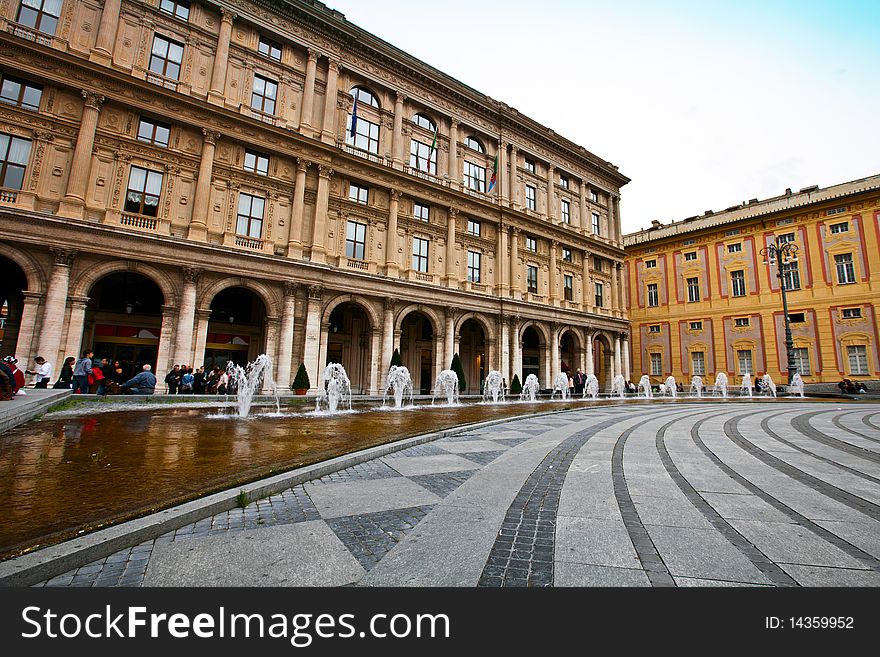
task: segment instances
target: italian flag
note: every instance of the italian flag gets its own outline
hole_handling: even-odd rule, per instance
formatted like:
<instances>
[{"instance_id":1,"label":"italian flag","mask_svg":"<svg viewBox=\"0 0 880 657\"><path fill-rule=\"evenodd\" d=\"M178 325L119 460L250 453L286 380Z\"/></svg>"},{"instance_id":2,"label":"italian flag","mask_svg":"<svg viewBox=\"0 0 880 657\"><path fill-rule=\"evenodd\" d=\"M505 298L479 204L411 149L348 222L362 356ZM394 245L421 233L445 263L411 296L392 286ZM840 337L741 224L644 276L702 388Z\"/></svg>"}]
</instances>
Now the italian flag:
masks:
<instances>
[{"instance_id":1,"label":"italian flag","mask_svg":"<svg viewBox=\"0 0 880 657\"><path fill-rule=\"evenodd\" d=\"M488 192L491 192L497 181L498 157L497 153L494 162L493 169L488 190Z\"/></svg>"}]
</instances>

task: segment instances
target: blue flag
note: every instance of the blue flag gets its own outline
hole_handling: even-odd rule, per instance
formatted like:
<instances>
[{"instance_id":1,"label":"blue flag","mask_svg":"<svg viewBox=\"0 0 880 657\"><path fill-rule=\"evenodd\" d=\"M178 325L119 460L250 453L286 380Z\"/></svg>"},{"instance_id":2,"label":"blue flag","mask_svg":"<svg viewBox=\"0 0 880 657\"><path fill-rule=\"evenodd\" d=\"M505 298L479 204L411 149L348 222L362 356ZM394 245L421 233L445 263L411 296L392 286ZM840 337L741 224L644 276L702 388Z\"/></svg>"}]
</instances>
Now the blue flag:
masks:
<instances>
[{"instance_id":1,"label":"blue flag","mask_svg":"<svg viewBox=\"0 0 880 657\"><path fill-rule=\"evenodd\" d=\"M351 117L350 136L351 139L354 139L356 134L357 114L357 94L355 94Z\"/></svg>"}]
</instances>

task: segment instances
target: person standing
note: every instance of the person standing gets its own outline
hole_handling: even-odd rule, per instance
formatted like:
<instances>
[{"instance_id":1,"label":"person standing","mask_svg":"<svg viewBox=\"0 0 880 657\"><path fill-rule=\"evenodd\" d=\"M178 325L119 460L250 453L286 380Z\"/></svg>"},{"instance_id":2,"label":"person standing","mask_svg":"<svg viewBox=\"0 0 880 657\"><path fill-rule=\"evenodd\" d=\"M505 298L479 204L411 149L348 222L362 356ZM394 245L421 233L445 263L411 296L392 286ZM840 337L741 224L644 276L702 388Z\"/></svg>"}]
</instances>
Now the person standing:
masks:
<instances>
[{"instance_id":1,"label":"person standing","mask_svg":"<svg viewBox=\"0 0 880 657\"><path fill-rule=\"evenodd\" d=\"M76 360L74 357L67 357L65 360L60 373L58 381L53 386L54 389L69 389L72 387L73 379L73 371Z\"/></svg>"},{"instance_id":2,"label":"person standing","mask_svg":"<svg viewBox=\"0 0 880 657\"><path fill-rule=\"evenodd\" d=\"M73 376L74 382L73 393L87 394L89 391L89 383L88 379L92 369L92 359L93 353L91 349L87 349L82 352L82 357L77 361L73 371Z\"/></svg>"},{"instance_id":3,"label":"person standing","mask_svg":"<svg viewBox=\"0 0 880 657\"><path fill-rule=\"evenodd\" d=\"M229 382L229 377L225 369L221 368L219 372L217 390L217 394L226 395Z\"/></svg>"},{"instance_id":4,"label":"person standing","mask_svg":"<svg viewBox=\"0 0 880 657\"><path fill-rule=\"evenodd\" d=\"M206 388L206 378L205 374L204 365L198 369L194 375L193 388L193 394L205 394Z\"/></svg>"},{"instance_id":5,"label":"person standing","mask_svg":"<svg viewBox=\"0 0 880 657\"><path fill-rule=\"evenodd\" d=\"M13 374L16 390L21 392L25 388L26 380L24 371L17 368L17 359L13 356L8 356L3 359L4 362Z\"/></svg>"},{"instance_id":6,"label":"person standing","mask_svg":"<svg viewBox=\"0 0 880 657\"><path fill-rule=\"evenodd\" d=\"M176 394L181 376L180 365L174 365L172 370L167 374L164 380L167 386L167 390L168 394Z\"/></svg>"},{"instance_id":7,"label":"person standing","mask_svg":"<svg viewBox=\"0 0 880 657\"><path fill-rule=\"evenodd\" d=\"M37 356L34 360L37 366L35 371L26 370L26 374L34 375L36 378L34 386L35 389L46 389L52 377L52 365L41 356Z\"/></svg>"},{"instance_id":8,"label":"person standing","mask_svg":"<svg viewBox=\"0 0 880 657\"><path fill-rule=\"evenodd\" d=\"M586 378L583 372L578 368L574 377L575 391L575 395L582 395L585 386Z\"/></svg>"},{"instance_id":9,"label":"person standing","mask_svg":"<svg viewBox=\"0 0 880 657\"><path fill-rule=\"evenodd\" d=\"M0 361L0 400L5 401L11 401L17 391L14 375L12 371L4 361Z\"/></svg>"}]
</instances>

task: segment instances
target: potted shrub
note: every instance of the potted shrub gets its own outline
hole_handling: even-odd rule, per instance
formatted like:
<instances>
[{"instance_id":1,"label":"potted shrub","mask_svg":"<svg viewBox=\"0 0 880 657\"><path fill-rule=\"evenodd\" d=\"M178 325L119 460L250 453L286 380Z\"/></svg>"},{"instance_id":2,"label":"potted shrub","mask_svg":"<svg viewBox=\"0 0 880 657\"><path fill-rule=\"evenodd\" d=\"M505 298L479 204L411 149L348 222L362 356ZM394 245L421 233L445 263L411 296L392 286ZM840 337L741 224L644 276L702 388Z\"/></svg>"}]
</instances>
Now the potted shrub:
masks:
<instances>
[{"instance_id":1,"label":"potted shrub","mask_svg":"<svg viewBox=\"0 0 880 657\"><path fill-rule=\"evenodd\" d=\"M458 353L455 352L450 369L457 374L459 386L459 394L464 394L467 387L466 379L464 373L462 364Z\"/></svg>"},{"instance_id":2,"label":"potted shrub","mask_svg":"<svg viewBox=\"0 0 880 657\"><path fill-rule=\"evenodd\" d=\"M517 374L515 374L512 381L508 392L512 395L520 395L522 392L522 386Z\"/></svg>"},{"instance_id":3,"label":"potted shrub","mask_svg":"<svg viewBox=\"0 0 880 657\"><path fill-rule=\"evenodd\" d=\"M291 387L297 395L304 395L310 387L310 381L304 363L301 363L298 369Z\"/></svg>"}]
</instances>

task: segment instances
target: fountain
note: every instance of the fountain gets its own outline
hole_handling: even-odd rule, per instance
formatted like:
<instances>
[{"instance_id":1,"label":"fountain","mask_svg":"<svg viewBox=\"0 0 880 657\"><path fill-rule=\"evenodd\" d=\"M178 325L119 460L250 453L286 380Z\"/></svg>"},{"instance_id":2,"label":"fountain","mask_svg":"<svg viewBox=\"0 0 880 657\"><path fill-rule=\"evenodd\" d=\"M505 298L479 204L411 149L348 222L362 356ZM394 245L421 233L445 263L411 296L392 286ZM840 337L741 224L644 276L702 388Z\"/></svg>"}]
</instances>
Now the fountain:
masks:
<instances>
[{"instance_id":1,"label":"fountain","mask_svg":"<svg viewBox=\"0 0 880 657\"><path fill-rule=\"evenodd\" d=\"M643 375L640 379L638 386L638 389L644 391L644 396L647 400L653 398L653 395L651 386L650 379L647 375Z\"/></svg>"},{"instance_id":2,"label":"fountain","mask_svg":"<svg viewBox=\"0 0 880 657\"><path fill-rule=\"evenodd\" d=\"M691 392L693 392L697 398L702 398L703 381L701 376L693 376L691 382Z\"/></svg>"},{"instance_id":3,"label":"fountain","mask_svg":"<svg viewBox=\"0 0 880 657\"><path fill-rule=\"evenodd\" d=\"M626 386L626 382L624 378L621 374L617 374L614 378L612 382L611 392L611 396L614 397L625 398Z\"/></svg>"},{"instance_id":4,"label":"fountain","mask_svg":"<svg viewBox=\"0 0 880 657\"><path fill-rule=\"evenodd\" d=\"M277 394L277 390L272 375L272 360L268 355L262 354L244 368L230 361L227 364L227 369L230 379L237 391L237 405L239 417L248 417L255 393L262 388L271 389L275 397L276 411L280 413L280 404Z\"/></svg>"},{"instance_id":5,"label":"fountain","mask_svg":"<svg viewBox=\"0 0 880 657\"><path fill-rule=\"evenodd\" d=\"M665 382L666 390L671 395L673 399L677 397L677 388L675 378L672 376L668 376Z\"/></svg>"},{"instance_id":6,"label":"fountain","mask_svg":"<svg viewBox=\"0 0 880 657\"><path fill-rule=\"evenodd\" d=\"M529 374L524 382L522 391L520 396L522 400L526 400L535 403L537 394L540 388L540 384L537 376L533 374Z\"/></svg>"},{"instance_id":7,"label":"fountain","mask_svg":"<svg viewBox=\"0 0 880 657\"><path fill-rule=\"evenodd\" d=\"M451 370L442 370L439 374L435 383L435 398L439 392L445 395L448 404L452 405L458 403L459 390L458 387L458 377L455 371ZM432 406L434 402L434 398L432 398Z\"/></svg>"},{"instance_id":8,"label":"fountain","mask_svg":"<svg viewBox=\"0 0 880 657\"><path fill-rule=\"evenodd\" d=\"M411 376L409 370L404 366L392 365L389 369L385 391L383 397L383 408L385 405L385 397L390 390L394 398L394 408L402 408L404 396L408 396L409 400L409 405L413 405L413 385Z\"/></svg>"},{"instance_id":9,"label":"fountain","mask_svg":"<svg viewBox=\"0 0 880 657\"><path fill-rule=\"evenodd\" d=\"M561 399L564 401L568 399L569 389L569 376L564 372L560 372L554 377L553 388L551 399L554 397L557 391L561 391Z\"/></svg>"},{"instance_id":10,"label":"fountain","mask_svg":"<svg viewBox=\"0 0 880 657\"><path fill-rule=\"evenodd\" d=\"M337 412L338 405L340 400L344 400L347 394L349 410L351 410L351 386L350 381L344 368L341 364L335 363L329 363L323 372L321 390L316 400L316 411L320 411L322 403L327 404L327 410L331 413Z\"/></svg>"},{"instance_id":11,"label":"fountain","mask_svg":"<svg viewBox=\"0 0 880 657\"><path fill-rule=\"evenodd\" d=\"M763 389L768 392L772 397L776 398L776 386L769 374L763 375L762 379Z\"/></svg>"},{"instance_id":12,"label":"fountain","mask_svg":"<svg viewBox=\"0 0 880 657\"><path fill-rule=\"evenodd\" d=\"M483 397L484 401L488 401L491 396L491 402L496 403L500 400L504 401L503 378L499 371L492 370L488 374L485 380L483 390Z\"/></svg>"},{"instance_id":13,"label":"fountain","mask_svg":"<svg viewBox=\"0 0 880 657\"><path fill-rule=\"evenodd\" d=\"M591 399L597 399L599 394L599 385L597 377L593 374L588 374L585 383L583 397L586 398L588 394Z\"/></svg>"},{"instance_id":14,"label":"fountain","mask_svg":"<svg viewBox=\"0 0 880 657\"><path fill-rule=\"evenodd\" d=\"M804 383L800 374L796 372L793 376L790 386L789 385L790 394L796 395L803 398L805 396L804 391Z\"/></svg>"},{"instance_id":15,"label":"fountain","mask_svg":"<svg viewBox=\"0 0 880 657\"><path fill-rule=\"evenodd\" d=\"M719 372L716 376L715 382L714 386L716 395L720 391L722 398L728 398L728 378L725 372Z\"/></svg>"},{"instance_id":16,"label":"fountain","mask_svg":"<svg viewBox=\"0 0 880 657\"><path fill-rule=\"evenodd\" d=\"M740 390L741 397L744 391L750 399L753 395L752 394L752 382L750 374L747 372L742 375L742 381Z\"/></svg>"}]
</instances>

